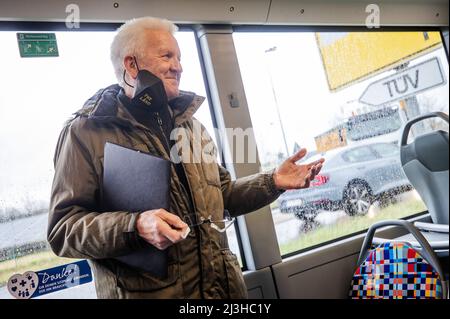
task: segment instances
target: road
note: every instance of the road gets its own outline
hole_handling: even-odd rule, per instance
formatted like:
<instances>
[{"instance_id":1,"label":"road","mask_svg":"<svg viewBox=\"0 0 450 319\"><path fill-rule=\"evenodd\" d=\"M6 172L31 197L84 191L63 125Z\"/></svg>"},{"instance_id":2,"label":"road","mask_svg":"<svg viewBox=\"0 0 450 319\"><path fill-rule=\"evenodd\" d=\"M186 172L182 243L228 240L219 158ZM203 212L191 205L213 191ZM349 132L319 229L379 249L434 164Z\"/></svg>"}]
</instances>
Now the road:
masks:
<instances>
[{"instance_id":1,"label":"road","mask_svg":"<svg viewBox=\"0 0 450 319\"><path fill-rule=\"evenodd\" d=\"M4 223L0 223L0 250L7 248L24 245L29 243L41 241L46 241L47 222L48 214L41 214L34 216L20 219Z\"/></svg>"}]
</instances>

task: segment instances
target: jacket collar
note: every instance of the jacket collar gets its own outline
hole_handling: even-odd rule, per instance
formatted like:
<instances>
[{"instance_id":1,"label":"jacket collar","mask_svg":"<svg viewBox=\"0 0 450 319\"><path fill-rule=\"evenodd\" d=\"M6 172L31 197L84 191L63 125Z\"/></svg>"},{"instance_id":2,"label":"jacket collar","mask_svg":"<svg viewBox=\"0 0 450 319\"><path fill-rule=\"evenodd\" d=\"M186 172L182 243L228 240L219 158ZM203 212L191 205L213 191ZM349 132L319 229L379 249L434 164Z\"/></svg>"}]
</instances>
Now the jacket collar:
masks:
<instances>
[{"instance_id":1,"label":"jacket collar","mask_svg":"<svg viewBox=\"0 0 450 319\"><path fill-rule=\"evenodd\" d=\"M90 119L104 122L106 121L110 122L113 121L119 124L130 126L141 126L126 109L120 101L118 95L122 89L118 84L114 84L98 91L90 98L85 103L82 109L74 113L77 115L82 115L86 116ZM199 96L192 92L180 91L180 95L176 98L169 101L169 105L176 123L174 124L179 125L184 122L191 119L205 99L204 97Z\"/></svg>"}]
</instances>

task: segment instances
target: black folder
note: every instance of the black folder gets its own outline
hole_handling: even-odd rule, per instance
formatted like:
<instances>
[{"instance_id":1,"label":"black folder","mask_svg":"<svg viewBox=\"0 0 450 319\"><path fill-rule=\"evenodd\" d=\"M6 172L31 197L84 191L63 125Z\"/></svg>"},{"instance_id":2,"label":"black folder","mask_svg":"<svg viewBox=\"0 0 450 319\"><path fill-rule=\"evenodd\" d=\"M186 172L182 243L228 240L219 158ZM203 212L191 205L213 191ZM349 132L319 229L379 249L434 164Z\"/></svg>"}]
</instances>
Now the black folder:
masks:
<instances>
[{"instance_id":1,"label":"black folder","mask_svg":"<svg viewBox=\"0 0 450 319\"><path fill-rule=\"evenodd\" d=\"M169 210L170 175L170 162L166 160L141 151L135 150L107 142L104 148L103 196L102 203L102 208L105 212L112 211L126 211L134 213L143 212L148 210L161 208ZM168 256L166 250L160 250L143 240L143 247L129 254L114 258L127 265L150 273L161 278L167 277L168 267Z\"/></svg>"}]
</instances>

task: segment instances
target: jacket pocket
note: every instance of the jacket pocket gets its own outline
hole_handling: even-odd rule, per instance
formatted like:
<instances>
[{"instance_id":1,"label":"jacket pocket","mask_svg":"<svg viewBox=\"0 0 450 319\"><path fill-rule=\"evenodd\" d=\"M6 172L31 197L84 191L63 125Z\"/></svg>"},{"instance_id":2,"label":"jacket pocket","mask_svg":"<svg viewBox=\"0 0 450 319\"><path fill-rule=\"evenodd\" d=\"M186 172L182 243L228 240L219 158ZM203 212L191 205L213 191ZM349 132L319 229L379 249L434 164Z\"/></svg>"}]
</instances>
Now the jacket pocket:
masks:
<instances>
[{"instance_id":1,"label":"jacket pocket","mask_svg":"<svg viewBox=\"0 0 450 319\"><path fill-rule=\"evenodd\" d=\"M156 291L170 286L174 284L178 280L179 276L179 263L173 263L168 265L168 274L167 278L159 278L154 276L147 272L140 271L124 265L118 264L116 270L116 276L117 284L119 287L131 292L145 292Z\"/></svg>"},{"instance_id":2,"label":"jacket pocket","mask_svg":"<svg viewBox=\"0 0 450 319\"><path fill-rule=\"evenodd\" d=\"M237 257L228 249L222 249L221 252L224 264L226 276L227 284L228 299L247 299L248 297L247 290L242 273Z\"/></svg>"}]
</instances>

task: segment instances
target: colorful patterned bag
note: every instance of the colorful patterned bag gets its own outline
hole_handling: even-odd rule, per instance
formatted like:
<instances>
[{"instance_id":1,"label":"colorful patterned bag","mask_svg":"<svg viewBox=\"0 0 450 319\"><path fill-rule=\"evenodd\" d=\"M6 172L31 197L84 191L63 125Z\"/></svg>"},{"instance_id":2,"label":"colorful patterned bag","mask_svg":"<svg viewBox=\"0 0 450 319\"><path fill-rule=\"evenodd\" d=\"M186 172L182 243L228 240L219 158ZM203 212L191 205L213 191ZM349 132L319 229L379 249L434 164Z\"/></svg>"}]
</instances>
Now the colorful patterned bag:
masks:
<instances>
[{"instance_id":1,"label":"colorful patterned bag","mask_svg":"<svg viewBox=\"0 0 450 319\"><path fill-rule=\"evenodd\" d=\"M378 246L377 248L371 251L365 261L357 269L353 277L350 294L350 298L383 298L392 299L415 298L442 298L442 285L440 276L426 260L414 249L405 243L391 243L387 242Z\"/></svg>"},{"instance_id":2,"label":"colorful patterned bag","mask_svg":"<svg viewBox=\"0 0 450 319\"><path fill-rule=\"evenodd\" d=\"M446 285L443 279L442 271L438 263L436 265L437 258L432 250L428 251L431 247L427 243L423 243L421 253L409 244L402 242L386 242L369 251L375 229L390 224L402 225L409 229L415 226L405 221L385 221L373 225L369 230L360 255L359 265L354 274L350 288L349 297L355 299L375 299L379 298L388 299L406 299L415 298L436 299L446 298ZM419 242L426 241L421 234L417 231L419 234L412 232L414 236L421 236ZM427 259L422 256L427 255Z\"/></svg>"}]
</instances>

